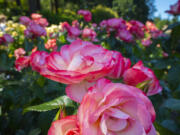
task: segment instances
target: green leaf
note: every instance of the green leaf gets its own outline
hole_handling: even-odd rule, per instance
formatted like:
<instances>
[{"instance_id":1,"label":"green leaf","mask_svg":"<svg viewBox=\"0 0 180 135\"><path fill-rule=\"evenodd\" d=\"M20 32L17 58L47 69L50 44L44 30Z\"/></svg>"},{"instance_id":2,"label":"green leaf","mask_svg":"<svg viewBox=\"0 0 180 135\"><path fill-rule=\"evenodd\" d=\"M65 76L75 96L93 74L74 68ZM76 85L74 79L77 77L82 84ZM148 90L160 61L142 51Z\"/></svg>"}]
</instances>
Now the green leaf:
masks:
<instances>
[{"instance_id":1,"label":"green leaf","mask_svg":"<svg viewBox=\"0 0 180 135\"><path fill-rule=\"evenodd\" d=\"M29 134L27 135L39 135L41 133L41 129L37 128L32 130L31 130Z\"/></svg>"},{"instance_id":2,"label":"green leaf","mask_svg":"<svg viewBox=\"0 0 180 135\"><path fill-rule=\"evenodd\" d=\"M164 104L165 107L174 111L180 111L180 100L179 99L175 99L171 98L172 99L167 99Z\"/></svg>"},{"instance_id":3,"label":"green leaf","mask_svg":"<svg viewBox=\"0 0 180 135\"><path fill-rule=\"evenodd\" d=\"M63 96L59 97L51 101L38 105L32 106L25 108L23 112L25 113L31 111L43 112L51 110L56 109L63 106L64 107L74 107L73 102L71 99L66 96Z\"/></svg>"}]
</instances>

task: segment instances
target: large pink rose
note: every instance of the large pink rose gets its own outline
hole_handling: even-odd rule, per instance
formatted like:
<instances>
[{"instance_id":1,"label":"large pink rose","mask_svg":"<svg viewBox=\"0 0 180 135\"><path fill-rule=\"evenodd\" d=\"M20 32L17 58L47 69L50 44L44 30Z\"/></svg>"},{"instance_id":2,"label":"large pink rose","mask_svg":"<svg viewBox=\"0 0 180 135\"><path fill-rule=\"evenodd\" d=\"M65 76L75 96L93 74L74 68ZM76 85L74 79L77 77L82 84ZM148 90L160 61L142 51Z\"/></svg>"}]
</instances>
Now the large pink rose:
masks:
<instances>
[{"instance_id":1,"label":"large pink rose","mask_svg":"<svg viewBox=\"0 0 180 135\"><path fill-rule=\"evenodd\" d=\"M149 82L147 83L144 89L144 90L148 96L156 94L162 91L162 87L160 86L159 81L156 77L154 73L151 69L148 68L143 65L142 61L140 61L137 63L131 68L126 71L123 76L124 82L129 85L136 86L136 85L145 81Z\"/></svg>"},{"instance_id":2,"label":"large pink rose","mask_svg":"<svg viewBox=\"0 0 180 135\"><path fill-rule=\"evenodd\" d=\"M80 135L79 132L79 128L77 124L77 117L75 116L68 116L64 118L59 120L54 121L51 126L48 132L48 135Z\"/></svg>"},{"instance_id":3,"label":"large pink rose","mask_svg":"<svg viewBox=\"0 0 180 135\"><path fill-rule=\"evenodd\" d=\"M60 52L51 52L47 57L45 63L46 66L42 66L40 74L46 77L55 81L63 83L68 84L80 83L81 81L86 80L91 81L104 76L112 69L114 62L112 56L112 52L103 48L99 45L95 45L90 42L83 41L79 40L77 40L68 45L66 45L62 46ZM36 65L34 66L39 65L39 62L38 62L33 64ZM39 60L44 57L39 55Z\"/></svg>"},{"instance_id":4,"label":"large pink rose","mask_svg":"<svg viewBox=\"0 0 180 135\"><path fill-rule=\"evenodd\" d=\"M155 119L155 112L152 104L148 98L144 95L142 91L134 87L126 85L119 83L112 83L108 80L102 79L97 81L97 82L84 97L79 108L78 113L78 118L80 130L80 134L85 135L156 135L156 132L153 126L153 123Z\"/></svg>"}]
</instances>

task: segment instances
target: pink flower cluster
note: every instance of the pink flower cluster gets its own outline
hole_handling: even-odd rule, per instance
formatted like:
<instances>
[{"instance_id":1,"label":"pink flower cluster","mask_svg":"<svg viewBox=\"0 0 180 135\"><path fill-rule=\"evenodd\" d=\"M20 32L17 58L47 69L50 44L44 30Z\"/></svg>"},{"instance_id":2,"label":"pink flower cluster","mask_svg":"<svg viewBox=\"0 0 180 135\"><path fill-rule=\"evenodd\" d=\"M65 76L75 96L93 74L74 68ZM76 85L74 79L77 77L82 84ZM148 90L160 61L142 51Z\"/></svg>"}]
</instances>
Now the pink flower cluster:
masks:
<instances>
[{"instance_id":1,"label":"pink flower cluster","mask_svg":"<svg viewBox=\"0 0 180 135\"><path fill-rule=\"evenodd\" d=\"M34 13L31 15L32 21L29 17L25 16L21 16L20 18L20 22L25 25L27 26L27 28L24 32L25 36L29 38L34 38L42 36L46 36L46 31L44 27L48 26L48 22L46 18L42 18L42 15L35 13Z\"/></svg>"},{"instance_id":2,"label":"pink flower cluster","mask_svg":"<svg viewBox=\"0 0 180 135\"><path fill-rule=\"evenodd\" d=\"M46 42L45 47L46 49L51 50L52 49L54 51L58 50L57 49L56 39L50 39Z\"/></svg>"},{"instance_id":3,"label":"pink flower cluster","mask_svg":"<svg viewBox=\"0 0 180 135\"><path fill-rule=\"evenodd\" d=\"M109 36L111 33L111 32L115 33L116 38L117 38L123 41L128 43L133 42L136 40L141 40L141 41L144 46L148 46L151 44L152 44L151 38L153 38L155 39L159 37L164 36L163 32L156 27L152 22L148 21L147 21L146 25L140 22L135 20L130 20L132 21L127 22L121 18L111 18L113 19L103 20L100 24L101 29L106 29L106 30ZM145 37L145 35L150 35L147 37Z\"/></svg>"},{"instance_id":4,"label":"pink flower cluster","mask_svg":"<svg viewBox=\"0 0 180 135\"><path fill-rule=\"evenodd\" d=\"M80 38L89 40L90 41L98 41L96 38L97 34L96 33L93 29L89 28L85 28L81 30L81 29L78 22L77 21L73 21L75 22L72 22L72 27L70 24L66 22L62 23L61 25L63 29L63 31L66 30L68 34L67 39L70 43L71 42Z\"/></svg>"},{"instance_id":5,"label":"pink flower cluster","mask_svg":"<svg viewBox=\"0 0 180 135\"><path fill-rule=\"evenodd\" d=\"M5 44L11 43L15 40L8 34L4 34L1 38L0 36L0 45Z\"/></svg>"},{"instance_id":6,"label":"pink flower cluster","mask_svg":"<svg viewBox=\"0 0 180 135\"><path fill-rule=\"evenodd\" d=\"M103 78L97 81L90 89L88 93L84 97L81 103L76 116L69 116L53 122L48 132L48 135L54 135L58 134L65 135L156 135L156 132L153 123L155 119L155 112L151 101L146 97L142 91L136 88L131 86L118 83L113 83L109 80Z\"/></svg>"},{"instance_id":7,"label":"pink flower cluster","mask_svg":"<svg viewBox=\"0 0 180 135\"><path fill-rule=\"evenodd\" d=\"M66 22L62 23L62 32L67 33L67 40L72 43L61 46L60 50L57 49L56 39L50 39L46 42L45 47L48 51L39 51L37 47L33 49L29 56L24 56L26 53L22 47L14 51L14 56L16 57L15 66L16 70L21 71L22 69L30 66L34 71L38 72L43 76L54 81L65 84L67 85L65 90L68 97L80 104L76 115L64 117L53 122L48 132L48 135L156 135L156 131L153 125L156 116L154 108L148 97L149 96L157 94L162 91L159 81L152 70L143 65L142 61L137 62L134 66L131 67L131 60L122 56L121 52L104 49L101 45L97 45L89 41L98 41L97 37L96 28L99 29L94 23L91 28L86 26L82 27L76 19L71 25ZM121 18L111 18L113 19L103 20L100 24L100 28L106 30L107 37L114 33L115 37L126 42L135 42L136 40L140 40L144 46L148 46L152 43L151 38L157 38L163 34L152 22L147 22L145 25L138 21L134 20L127 22ZM21 17L20 19L23 24L27 26L25 33L28 36L32 38L46 35L46 31L43 31L44 27L48 25L40 14L31 14L32 21L29 17ZM92 17L90 12L86 10L79 10L78 14L83 15L85 21L90 22ZM116 80L122 80L122 83L114 83L107 79Z\"/></svg>"},{"instance_id":8,"label":"pink flower cluster","mask_svg":"<svg viewBox=\"0 0 180 135\"><path fill-rule=\"evenodd\" d=\"M113 19L104 20L100 23L100 27L103 29L105 28L107 31L107 33L111 32L115 32L116 33L116 37L126 42L132 42L136 39L145 37L144 36L144 24L142 24L142 23L138 21L132 20L128 22L127 22L121 18L111 18Z\"/></svg>"},{"instance_id":9,"label":"pink flower cluster","mask_svg":"<svg viewBox=\"0 0 180 135\"><path fill-rule=\"evenodd\" d=\"M180 0L178 0L178 2L173 5L170 6L170 10L167 10L166 12L173 15L179 15L180 13Z\"/></svg>"},{"instance_id":10,"label":"pink flower cluster","mask_svg":"<svg viewBox=\"0 0 180 135\"><path fill-rule=\"evenodd\" d=\"M124 58L120 52L107 50L100 46L87 41L75 40L69 45L65 45L61 47L60 51L54 51L49 53L45 51L35 51L29 56L22 56L25 54L21 48L15 51L15 53L18 57L15 63L15 67L19 71L28 66L31 66L33 70L39 72L42 76L61 83L67 84L66 93L70 98L80 104L77 115L65 117L52 123L51 127L49 130L48 135L53 135L57 134L66 135L105 135L109 134L116 135L127 135L131 134L138 135L157 135L153 125L155 118L155 111L150 101L147 96L153 95L158 93L162 90L158 80L151 69L144 67L141 61L132 67L130 59ZM114 83L104 78L119 79L123 78L125 84L119 83ZM145 83L145 87L141 90L135 87L141 83Z\"/></svg>"}]
</instances>

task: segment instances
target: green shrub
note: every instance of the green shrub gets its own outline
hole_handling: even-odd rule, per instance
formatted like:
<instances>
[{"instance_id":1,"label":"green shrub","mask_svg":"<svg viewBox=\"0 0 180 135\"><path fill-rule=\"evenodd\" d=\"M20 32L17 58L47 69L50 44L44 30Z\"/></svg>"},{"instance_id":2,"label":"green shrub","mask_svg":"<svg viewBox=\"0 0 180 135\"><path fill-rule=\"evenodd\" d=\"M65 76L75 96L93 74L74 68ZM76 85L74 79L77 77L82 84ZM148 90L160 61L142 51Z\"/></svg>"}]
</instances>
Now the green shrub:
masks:
<instances>
[{"instance_id":1,"label":"green shrub","mask_svg":"<svg viewBox=\"0 0 180 135\"><path fill-rule=\"evenodd\" d=\"M96 6L93 10L92 8L92 16L93 22L98 23L100 23L102 20L112 18L117 18L118 16L117 12L114 11L110 8L100 5Z\"/></svg>"},{"instance_id":2,"label":"green shrub","mask_svg":"<svg viewBox=\"0 0 180 135\"><path fill-rule=\"evenodd\" d=\"M41 12L40 13L44 16L42 17L47 18L48 22L51 24L59 24L59 22L68 21L66 22L71 22L77 18L77 16L75 12L68 9L64 10L59 10L59 13L57 14L47 11L49 10L45 10Z\"/></svg>"}]
</instances>

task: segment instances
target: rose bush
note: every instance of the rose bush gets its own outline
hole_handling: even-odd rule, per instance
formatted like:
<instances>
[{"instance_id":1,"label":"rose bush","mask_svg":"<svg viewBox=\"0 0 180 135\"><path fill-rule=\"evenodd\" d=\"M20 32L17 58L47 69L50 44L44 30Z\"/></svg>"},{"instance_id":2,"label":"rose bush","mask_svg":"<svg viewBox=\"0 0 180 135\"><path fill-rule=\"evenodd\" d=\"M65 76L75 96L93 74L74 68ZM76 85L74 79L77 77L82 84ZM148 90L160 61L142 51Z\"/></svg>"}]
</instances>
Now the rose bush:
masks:
<instances>
[{"instance_id":1,"label":"rose bush","mask_svg":"<svg viewBox=\"0 0 180 135\"><path fill-rule=\"evenodd\" d=\"M158 29L154 23L149 21L144 24L137 20L131 20L127 21L121 18L113 18L104 20L99 24L91 23L92 16L90 11L84 10L80 10L77 15L83 16L84 20L80 18L71 22L63 22L58 25L52 25L48 27L49 24L46 18L43 18L41 14L32 14L31 17L22 16L19 24L9 21L2 26L0 33L1 40L0 53L0 97L0 113L2 105L2 120L0 117L0 130L0 134L29 134L46 134L49 128L48 134L77 135L99 135L108 134L117 135L121 134L150 135L156 135L156 130L162 134L171 134L178 133L178 109L179 83L180 79L177 75L179 73L179 58L178 45L174 44L173 34L178 35L174 30L172 32L164 34L165 31ZM59 109L55 116L56 110L44 113L35 113L27 111L48 111L54 109ZM14 121L17 123L12 126L19 131L9 130ZM178 25L167 27L177 30ZM154 106L156 110L157 118L155 123L155 113ZM53 120L55 114L54 121L49 129L50 122ZM68 117L61 116L62 111ZM153 100L154 108L150 100ZM54 97L58 97L50 102ZM23 128L28 126L27 130ZM169 44L173 41L173 45ZM37 120L41 122L35 123Z\"/></svg>"}]
</instances>

